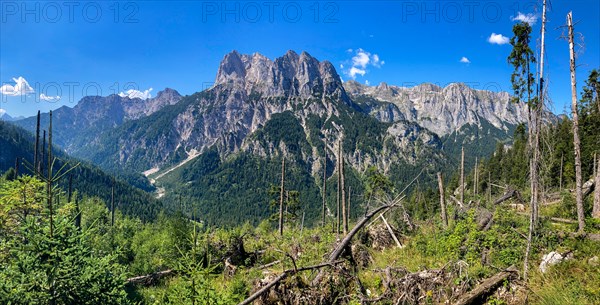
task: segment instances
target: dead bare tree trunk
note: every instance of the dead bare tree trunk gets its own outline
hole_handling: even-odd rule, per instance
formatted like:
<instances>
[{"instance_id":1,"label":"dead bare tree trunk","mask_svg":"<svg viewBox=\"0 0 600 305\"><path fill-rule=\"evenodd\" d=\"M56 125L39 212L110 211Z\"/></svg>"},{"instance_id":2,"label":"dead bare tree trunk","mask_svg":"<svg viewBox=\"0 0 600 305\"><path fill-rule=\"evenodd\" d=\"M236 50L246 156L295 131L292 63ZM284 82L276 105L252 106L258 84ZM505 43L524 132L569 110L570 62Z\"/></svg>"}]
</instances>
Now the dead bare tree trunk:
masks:
<instances>
[{"instance_id":1,"label":"dead bare tree trunk","mask_svg":"<svg viewBox=\"0 0 600 305\"><path fill-rule=\"evenodd\" d=\"M473 184L473 194L476 195L477 195L477 191L478 177L478 171L477 173L478 167L478 159L476 156L475 162Z\"/></svg>"},{"instance_id":2,"label":"dead bare tree trunk","mask_svg":"<svg viewBox=\"0 0 600 305\"><path fill-rule=\"evenodd\" d=\"M567 21L569 36L570 66L571 81L572 101L573 130L574 138L575 167L576 175L576 202L579 226L578 230L581 234L584 230L585 224L583 204L582 187L581 158L578 115L577 102L576 80L574 43L574 39L572 19L572 12L569 12L567 16Z\"/></svg>"},{"instance_id":3,"label":"dead bare tree trunk","mask_svg":"<svg viewBox=\"0 0 600 305\"><path fill-rule=\"evenodd\" d=\"M446 211L446 209L443 182L443 178L441 172L437 173L439 191L440 193L440 201L441 215L444 226L445 227L449 226L448 225L448 221Z\"/></svg>"},{"instance_id":4,"label":"dead bare tree trunk","mask_svg":"<svg viewBox=\"0 0 600 305\"><path fill-rule=\"evenodd\" d=\"M327 196L326 192L327 172L327 143L325 140L324 155L325 153L324 159L323 180L323 185L322 192L323 190L322 207L322 227L326 226L325 225L326 209L326 196Z\"/></svg>"},{"instance_id":5,"label":"dead bare tree trunk","mask_svg":"<svg viewBox=\"0 0 600 305\"><path fill-rule=\"evenodd\" d=\"M595 192L593 209L592 216L597 219L600 219L600 170L596 170L595 183ZM597 161L599 165L600 163L600 159L598 159Z\"/></svg>"},{"instance_id":6,"label":"dead bare tree trunk","mask_svg":"<svg viewBox=\"0 0 600 305\"><path fill-rule=\"evenodd\" d=\"M337 177L337 201L336 222L336 233L338 234L340 233L341 219L341 176L340 155L340 149L338 146L337 167L337 172L338 170Z\"/></svg>"},{"instance_id":7,"label":"dead bare tree trunk","mask_svg":"<svg viewBox=\"0 0 600 305\"><path fill-rule=\"evenodd\" d=\"M533 235L538 221L538 216L539 182L538 177L539 147L540 113L544 103L543 98L543 77L545 41L546 5L546 0L543 1L542 23L541 32L540 74L540 83L538 89L539 94L537 103L532 103L529 89L528 90L528 105L529 117L528 140L531 152L530 167L530 184L531 188L530 213L530 221L527 239L527 243L524 261L523 278L527 281L529 258L533 239ZM531 88L529 74L529 54L527 60L527 87Z\"/></svg>"},{"instance_id":8,"label":"dead bare tree trunk","mask_svg":"<svg viewBox=\"0 0 600 305\"><path fill-rule=\"evenodd\" d=\"M33 166L34 174L39 172L39 147L40 127L40 112L39 109L37 115L36 132L35 136L34 155Z\"/></svg>"},{"instance_id":9,"label":"dead bare tree trunk","mask_svg":"<svg viewBox=\"0 0 600 305\"><path fill-rule=\"evenodd\" d=\"M115 181L113 177L112 181L111 194L111 227L114 227L115 213L115 203L114 199L115 187Z\"/></svg>"},{"instance_id":10,"label":"dead bare tree trunk","mask_svg":"<svg viewBox=\"0 0 600 305\"><path fill-rule=\"evenodd\" d=\"M341 186L341 203L342 213L343 235L347 234L348 230L348 219L346 201L345 183L344 168L344 164L343 150L342 146L344 142L340 141L339 153L340 161Z\"/></svg>"},{"instance_id":11,"label":"dead bare tree trunk","mask_svg":"<svg viewBox=\"0 0 600 305\"><path fill-rule=\"evenodd\" d=\"M49 210L50 222L50 237L53 237L53 204L52 199L53 201L52 183L53 179L52 174L52 111L49 111L49 118L48 141L48 164L47 187L47 202Z\"/></svg>"},{"instance_id":12,"label":"dead bare tree trunk","mask_svg":"<svg viewBox=\"0 0 600 305\"><path fill-rule=\"evenodd\" d=\"M42 153L40 157L39 164L39 168L40 176L44 177L44 169L43 169L45 158L44 160L46 153L46 132L47 131L43 130L42 147Z\"/></svg>"},{"instance_id":13,"label":"dead bare tree trunk","mask_svg":"<svg viewBox=\"0 0 600 305\"><path fill-rule=\"evenodd\" d=\"M488 171L488 184L487 188L488 194L488 202L492 203L491 202L491 172Z\"/></svg>"},{"instance_id":14,"label":"dead bare tree trunk","mask_svg":"<svg viewBox=\"0 0 600 305\"><path fill-rule=\"evenodd\" d=\"M282 156L282 163L281 170L282 168L281 177L280 192L279 213L279 228L278 226L280 236L284 235L283 234L283 215L284 195L284 191L285 171L285 158L286 157Z\"/></svg>"},{"instance_id":15,"label":"dead bare tree trunk","mask_svg":"<svg viewBox=\"0 0 600 305\"><path fill-rule=\"evenodd\" d=\"M460 200L461 204L464 204L464 161L464 147L462 147L461 150L461 159L460 178Z\"/></svg>"},{"instance_id":16,"label":"dead bare tree trunk","mask_svg":"<svg viewBox=\"0 0 600 305\"><path fill-rule=\"evenodd\" d=\"M351 212L350 214L351 208L351 200L352 190L350 185L348 192L347 212L348 222L348 224L351 219Z\"/></svg>"},{"instance_id":17,"label":"dead bare tree trunk","mask_svg":"<svg viewBox=\"0 0 600 305\"><path fill-rule=\"evenodd\" d=\"M596 163L597 158L597 154L598 153L594 152L593 161L593 168L592 177L595 177L596 176L597 166L597 161Z\"/></svg>"},{"instance_id":18,"label":"dead bare tree trunk","mask_svg":"<svg viewBox=\"0 0 600 305\"><path fill-rule=\"evenodd\" d=\"M384 224L386 227L392 238L396 244L398 248L403 248L403 247L397 238L393 230L383 215L384 214L380 214L380 217L384 223Z\"/></svg>"}]
</instances>

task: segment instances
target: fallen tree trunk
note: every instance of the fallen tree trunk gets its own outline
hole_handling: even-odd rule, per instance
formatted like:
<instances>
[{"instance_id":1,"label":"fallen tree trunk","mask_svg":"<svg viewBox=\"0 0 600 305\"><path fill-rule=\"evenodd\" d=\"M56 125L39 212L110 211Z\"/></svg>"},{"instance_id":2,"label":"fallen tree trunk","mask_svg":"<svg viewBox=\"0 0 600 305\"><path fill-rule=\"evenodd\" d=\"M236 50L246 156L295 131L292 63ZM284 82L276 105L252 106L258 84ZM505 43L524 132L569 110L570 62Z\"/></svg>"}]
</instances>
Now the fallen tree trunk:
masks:
<instances>
[{"instance_id":1,"label":"fallen tree trunk","mask_svg":"<svg viewBox=\"0 0 600 305\"><path fill-rule=\"evenodd\" d=\"M264 287L259 290L246 299L239 303L238 305L247 305L252 303L256 299L265 293L282 280L286 278L289 274L293 274L304 271L318 269L329 266L332 266L338 263L340 263L343 261L337 261L335 262L329 262L311 266L295 269L288 269L286 270L272 281Z\"/></svg>"},{"instance_id":2,"label":"fallen tree trunk","mask_svg":"<svg viewBox=\"0 0 600 305\"><path fill-rule=\"evenodd\" d=\"M126 279L126 283L130 284L137 285L151 286L155 284L163 277L174 274L174 271L171 269L153 273L146 275L138 276Z\"/></svg>"},{"instance_id":3,"label":"fallen tree trunk","mask_svg":"<svg viewBox=\"0 0 600 305\"><path fill-rule=\"evenodd\" d=\"M556 217L540 216L539 216L540 218L545 219L549 219L553 222L556 222L570 224L578 224L578 221L570 219L560 218ZM523 212L520 212L516 214L518 214L524 216L529 216L528 214Z\"/></svg>"},{"instance_id":4,"label":"fallen tree trunk","mask_svg":"<svg viewBox=\"0 0 600 305\"><path fill-rule=\"evenodd\" d=\"M391 204L381 206L375 209L363 217L352 229L337 246L332 252L326 262L331 263L337 260L343 252L346 247L347 247L354 236L368 221L380 212L384 213L396 205L399 201L403 200L405 196L402 196L396 200ZM322 272L320 271L312 282L313 286L317 284L320 280L322 276Z\"/></svg>"},{"instance_id":5,"label":"fallen tree trunk","mask_svg":"<svg viewBox=\"0 0 600 305\"><path fill-rule=\"evenodd\" d=\"M270 263L262 265L256 268L259 270L265 269L280 263L282 261L278 260L275 260L277 261L274 261Z\"/></svg>"},{"instance_id":6,"label":"fallen tree trunk","mask_svg":"<svg viewBox=\"0 0 600 305\"><path fill-rule=\"evenodd\" d=\"M383 211L384 212L395 206L395 203L390 205L384 205L377 208L372 211L361 219L345 237L329 256L328 262L332 262L337 260L356 233L374 216L379 213Z\"/></svg>"},{"instance_id":7,"label":"fallen tree trunk","mask_svg":"<svg viewBox=\"0 0 600 305\"><path fill-rule=\"evenodd\" d=\"M454 196L450 195L449 198L451 198L456 204L458 206L461 208L463 208L463 204L456 198Z\"/></svg>"},{"instance_id":8,"label":"fallen tree trunk","mask_svg":"<svg viewBox=\"0 0 600 305\"><path fill-rule=\"evenodd\" d=\"M380 214L380 217L383 221L388 230L388 231L395 242L398 248L403 248L403 247L395 235L392 228L391 227L383 215L384 214Z\"/></svg>"},{"instance_id":9,"label":"fallen tree trunk","mask_svg":"<svg viewBox=\"0 0 600 305\"><path fill-rule=\"evenodd\" d=\"M515 189L511 187L509 187L505 193L493 203L496 205L500 204L503 202L514 197L515 198L519 201L521 202L523 201L521 196L519 192Z\"/></svg>"},{"instance_id":10,"label":"fallen tree trunk","mask_svg":"<svg viewBox=\"0 0 600 305\"><path fill-rule=\"evenodd\" d=\"M516 267L513 265L489 278L483 282L474 289L466 294L458 300L455 304L456 305L481 304L483 299L494 291L505 280L509 278L514 275L517 271Z\"/></svg>"},{"instance_id":11,"label":"fallen tree trunk","mask_svg":"<svg viewBox=\"0 0 600 305\"><path fill-rule=\"evenodd\" d=\"M600 234L594 233L582 233L584 234L573 232L562 232L560 233L565 234L572 238L581 238L581 237L585 238L589 240L596 241L600 241Z\"/></svg>"}]
</instances>

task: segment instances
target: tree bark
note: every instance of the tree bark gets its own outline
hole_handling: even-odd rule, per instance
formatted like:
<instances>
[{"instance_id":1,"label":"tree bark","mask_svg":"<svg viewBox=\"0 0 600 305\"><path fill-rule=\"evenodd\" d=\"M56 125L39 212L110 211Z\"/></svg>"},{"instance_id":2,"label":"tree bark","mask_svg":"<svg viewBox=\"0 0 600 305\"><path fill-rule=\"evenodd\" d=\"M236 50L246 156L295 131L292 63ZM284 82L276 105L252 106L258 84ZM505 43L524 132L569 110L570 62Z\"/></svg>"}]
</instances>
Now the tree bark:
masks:
<instances>
[{"instance_id":1,"label":"tree bark","mask_svg":"<svg viewBox=\"0 0 600 305\"><path fill-rule=\"evenodd\" d=\"M528 106L529 118L528 139L529 147L531 152L530 157L530 185L531 189L530 210L530 221L525 255L524 259L523 278L527 281L529 262L529 255L530 255L534 232L538 221L539 211L538 212L539 186L538 176L539 148L540 113L543 106L543 96L539 91L543 91L543 87L538 87L538 93L540 93L537 103L532 103L531 97L530 69L530 62L529 55L527 55L527 78ZM543 66L545 26L546 18L546 0L543 1L542 24L541 34L542 38L541 51L540 55L541 57L540 61L541 65L540 70L541 85L543 86Z\"/></svg>"},{"instance_id":2,"label":"tree bark","mask_svg":"<svg viewBox=\"0 0 600 305\"><path fill-rule=\"evenodd\" d=\"M600 170L596 170L595 183L595 192L593 210L592 214L593 218L598 219L600 219ZM597 163L600 164L600 159L598 159Z\"/></svg>"},{"instance_id":3,"label":"tree bark","mask_svg":"<svg viewBox=\"0 0 600 305\"><path fill-rule=\"evenodd\" d=\"M114 225L115 215L115 205L114 196L115 186L115 182L114 177L112 181L111 194L111 227L115 226Z\"/></svg>"},{"instance_id":4,"label":"tree bark","mask_svg":"<svg viewBox=\"0 0 600 305\"><path fill-rule=\"evenodd\" d=\"M461 297L454 305L458 305L481 304L483 298L492 292L496 288L501 285L504 281L515 274L517 270L514 265L500 272L488 279L483 282L474 289Z\"/></svg>"},{"instance_id":5,"label":"tree bark","mask_svg":"<svg viewBox=\"0 0 600 305\"><path fill-rule=\"evenodd\" d=\"M460 182L460 201L464 206L464 191L465 187L464 182L465 184L464 175L464 147L462 147L461 150L461 157Z\"/></svg>"},{"instance_id":6,"label":"tree bark","mask_svg":"<svg viewBox=\"0 0 600 305\"><path fill-rule=\"evenodd\" d=\"M36 132L35 137L34 154L34 158L33 163L34 173L39 173L39 166L40 168L39 161L39 147L40 127L40 112L39 109L37 115Z\"/></svg>"},{"instance_id":7,"label":"tree bark","mask_svg":"<svg viewBox=\"0 0 600 305\"><path fill-rule=\"evenodd\" d=\"M443 182L443 178L441 172L437 173L439 191L440 193L440 201L441 215L444 226L445 227L449 226L448 225L448 221L446 211L445 198Z\"/></svg>"},{"instance_id":8,"label":"tree bark","mask_svg":"<svg viewBox=\"0 0 600 305\"><path fill-rule=\"evenodd\" d=\"M344 166L343 148L342 147L343 142L341 140L340 143L339 153L340 161L341 184L341 203L342 213L343 235L347 234L348 230L348 219L346 201L345 183Z\"/></svg>"},{"instance_id":9,"label":"tree bark","mask_svg":"<svg viewBox=\"0 0 600 305\"><path fill-rule=\"evenodd\" d=\"M282 168L281 177L280 192L279 213L279 225L278 227L280 236L284 235L283 234L283 215L284 195L284 191L285 171L285 158L286 157L282 156L282 165L281 170Z\"/></svg>"},{"instance_id":10,"label":"tree bark","mask_svg":"<svg viewBox=\"0 0 600 305\"><path fill-rule=\"evenodd\" d=\"M39 167L40 176L43 177L44 175L44 169L43 169L46 153L46 130L43 130L42 145L42 153L40 157L39 164L40 164Z\"/></svg>"},{"instance_id":11,"label":"tree bark","mask_svg":"<svg viewBox=\"0 0 600 305\"><path fill-rule=\"evenodd\" d=\"M347 207L347 212L348 226L351 219L351 202L352 190L350 185L349 188L348 192Z\"/></svg>"},{"instance_id":12,"label":"tree bark","mask_svg":"<svg viewBox=\"0 0 600 305\"><path fill-rule=\"evenodd\" d=\"M579 226L578 230L580 233L584 231L585 224L583 203L582 188L581 156L580 146L577 101L576 76L576 71L574 45L574 39L572 19L572 12L569 12L567 16L567 22L569 34L570 67L571 81L572 114L573 118L574 149L575 157L576 185L576 203Z\"/></svg>"},{"instance_id":13,"label":"tree bark","mask_svg":"<svg viewBox=\"0 0 600 305\"><path fill-rule=\"evenodd\" d=\"M391 227L383 215L384 214L380 214L380 217L384 223L393 240L394 240L398 248L403 248L403 247L395 235L392 228Z\"/></svg>"},{"instance_id":14,"label":"tree bark","mask_svg":"<svg viewBox=\"0 0 600 305\"><path fill-rule=\"evenodd\" d=\"M473 184L473 194L476 195L477 195L478 176L478 159L476 156L475 162Z\"/></svg>"},{"instance_id":15,"label":"tree bark","mask_svg":"<svg viewBox=\"0 0 600 305\"><path fill-rule=\"evenodd\" d=\"M52 110L49 113L49 119L48 142L48 162L47 185L47 202L49 210L50 222L50 237L54 236L53 235L53 204L52 199L53 201L52 183L53 179L52 174Z\"/></svg>"},{"instance_id":16,"label":"tree bark","mask_svg":"<svg viewBox=\"0 0 600 305\"><path fill-rule=\"evenodd\" d=\"M322 192L323 190L322 207L322 227L326 226L325 225L326 209L326 196L327 196L326 192L327 172L327 143L325 140L324 155L325 153L324 159L323 180L323 185Z\"/></svg>"},{"instance_id":17,"label":"tree bark","mask_svg":"<svg viewBox=\"0 0 600 305\"><path fill-rule=\"evenodd\" d=\"M336 164L337 172L337 200L336 221L336 233L338 234L340 233L341 221L341 176L340 155L340 149L338 146L337 166Z\"/></svg>"}]
</instances>

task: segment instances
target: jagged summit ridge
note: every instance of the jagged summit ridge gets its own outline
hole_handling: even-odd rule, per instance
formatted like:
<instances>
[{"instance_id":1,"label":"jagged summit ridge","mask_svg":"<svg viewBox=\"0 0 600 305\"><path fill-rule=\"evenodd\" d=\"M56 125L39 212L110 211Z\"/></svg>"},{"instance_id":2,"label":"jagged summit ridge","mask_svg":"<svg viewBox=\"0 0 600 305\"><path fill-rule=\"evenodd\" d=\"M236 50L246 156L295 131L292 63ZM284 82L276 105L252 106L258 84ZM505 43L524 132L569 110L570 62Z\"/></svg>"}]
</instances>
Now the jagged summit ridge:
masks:
<instances>
[{"instance_id":1,"label":"jagged summit ridge","mask_svg":"<svg viewBox=\"0 0 600 305\"><path fill-rule=\"evenodd\" d=\"M221 62L215 81L215 86L229 86L235 89L244 91L248 95L253 93L260 94L264 97L298 97L306 99L330 97L348 102L349 99L343 87L341 79L333 65L328 61L319 61L307 52L303 52L299 55L291 50L282 56L272 60L258 53L251 55L241 54L235 51L226 54Z\"/></svg>"}]
</instances>

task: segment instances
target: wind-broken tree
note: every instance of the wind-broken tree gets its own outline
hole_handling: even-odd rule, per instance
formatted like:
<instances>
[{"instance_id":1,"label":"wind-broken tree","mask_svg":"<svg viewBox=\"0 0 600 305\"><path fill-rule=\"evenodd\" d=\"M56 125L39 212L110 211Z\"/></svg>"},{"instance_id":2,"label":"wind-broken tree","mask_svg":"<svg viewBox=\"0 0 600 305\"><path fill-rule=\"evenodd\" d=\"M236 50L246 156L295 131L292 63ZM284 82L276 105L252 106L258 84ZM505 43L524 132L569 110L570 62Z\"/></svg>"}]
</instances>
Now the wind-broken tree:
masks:
<instances>
[{"instance_id":1,"label":"wind-broken tree","mask_svg":"<svg viewBox=\"0 0 600 305\"><path fill-rule=\"evenodd\" d=\"M344 236L348 231L348 220L346 200L345 183L344 167L343 146L342 148L343 143L340 139L339 148L339 158L340 180L340 185L341 195L340 193L341 201L341 208L342 218L343 232Z\"/></svg>"},{"instance_id":2,"label":"wind-broken tree","mask_svg":"<svg viewBox=\"0 0 600 305\"><path fill-rule=\"evenodd\" d=\"M326 196L327 196L326 192L327 172L327 142L325 139L324 152L323 177L322 198L322 227L326 226L325 225L326 209Z\"/></svg>"},{"instance_id":3,"label":"wind-broken tree","mask_svg":"<svg viewBox=\"0 0 600 305\"><path fill-rule=\"evenodd\" d=\"M464 206L464 192L465 188L464 169L464 147L462 147L461 150L461 159L460 178L460 201Z\"/></svg>"},{"instance_id":4,"label":"wind-broken tree","mask_svg":"<svg viewBox=\"0 0 600 305\"><path fill-rule=\"evenodd\" d=\"M279 233L281 237L283 234L283 212L284 196L284 192L285 172L285 158L286 157L282 156L282 162L281 171L282 169L281 176L280 192L279 213Z\"/></svg>"},{"instance_id":5,"label":"wind-broken tree","mask_svg":"<svg viewBox=\"0 0 600 305\"><path fill-rule=\"evenodd\" d=\"M572 17L572 12L567 13L567 20L568 34L570 58L570 76L571 80L572 106L573 133L574 139L575 169L576 175L576 202L578 221L578 230L580 233L584 232L585 224L582 188L581 155L579 132L578 107L577 103L575 54L574 49L574 39Z\"/></svg>"},{"instance_id":6,"label":"wind-broken tree","mask_svg":"<svg viewBox=\"0 0 600 305\"><path fill-rule=\"evenodd\" d=\"M439 172L437 174L439 191L440 193L440 203L441 215L444 226L445 227L449 226L448 225L448 221L446 211L445 198L442 174L443 173Z\"/></svg>"},{"instance_id":7,"label":"wind-broken tree","mask_svg":"<svg viewBox=\"0 0 600 305\"><path fill-rule=\"evenodd\" d=\"M528 271L528 260L538 215L538 188L539 180L538 176L539 150L539 116L543 102L538 99L538 97L532 99L531 95L535 86L535 79L530 66L536 62L534 54L530 46L532 27L526 22L519 22L513 26L513 32L514 36L509 40L513 48L508 58L508 63L515 68L511 76L512 87L514 91L513 102L521 102L525 101L528 107L528 149L530 173L531 201L530 199L530 223L524 262L524 269L523 276L526 280ZM546 6L544 0L542 19L542 36L544 35L546 16Z\"/></svg>"},{"instance_id":8,"label":"wind-broken tree","mask_svg":"<svg viewBox=\"0 0 600 305\"><path fill-rule=\"evenodd\" d=\"M594 202L593 206L592 215L593 218L600 219L600 170L597 170L595 178L595 187ZM600 157L597 162L600 164Z\"/></svg>"}]
</instances>

